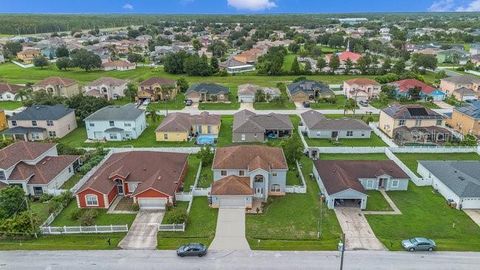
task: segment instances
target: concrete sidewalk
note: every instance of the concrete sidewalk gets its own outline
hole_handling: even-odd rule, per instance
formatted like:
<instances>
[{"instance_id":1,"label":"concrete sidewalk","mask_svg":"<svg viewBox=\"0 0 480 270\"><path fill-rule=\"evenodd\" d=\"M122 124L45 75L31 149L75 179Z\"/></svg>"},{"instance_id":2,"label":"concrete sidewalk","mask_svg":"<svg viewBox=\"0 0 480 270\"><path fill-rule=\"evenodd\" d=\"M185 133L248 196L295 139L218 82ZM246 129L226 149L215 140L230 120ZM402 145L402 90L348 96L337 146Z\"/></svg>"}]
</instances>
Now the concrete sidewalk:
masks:
<instances>
[{"instance_id":1,"label":"concrete sidewalk","mask_svg":"<svg viewBox=\"0 0 480 270\"><path fill-rule=\"evenodd\" d=\"M164 214L163 212L155 211L140 211L137 215L129 231L125 237L119 244L119 247L123 249L136 250L151 250L156 249L157 245L157 241L158 225L161 224Z\"/></svg>"},{"instance_id":2,"label":"concrete sidewalk","mask_svg":"<svg viewBox=\"0 0 480 270\"><path fill-rule=\"evenodd\" d=\"M218 214L216 232L215 237L209 248L211 250L251 250L245 236L245 208L220 208Z\"/></svg>"},{"instance_id":3,"label":"concrete sidewalk","mask_svg":"<svg viewBox=\"0 0 480 270\"><path fill-rule=\"evenodd\" d=\"M462 210L479 226L480 226L480 210Z\"/></svg>"}]
</instances>

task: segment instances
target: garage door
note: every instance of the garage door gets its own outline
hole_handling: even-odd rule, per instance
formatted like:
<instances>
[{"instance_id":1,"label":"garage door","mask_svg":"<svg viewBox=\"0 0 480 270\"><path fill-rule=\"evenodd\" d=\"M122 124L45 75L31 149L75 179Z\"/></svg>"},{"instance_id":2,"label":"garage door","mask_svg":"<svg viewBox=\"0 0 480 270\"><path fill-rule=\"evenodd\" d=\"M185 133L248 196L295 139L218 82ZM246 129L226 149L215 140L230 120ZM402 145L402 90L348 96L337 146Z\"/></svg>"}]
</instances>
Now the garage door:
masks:
<instances>
[{"instance_id":1,"label":"garage door","mask_svg":"<svg viewBox=\"0 0 480 270\"><path fill-rule=\"evenodd\" d=\"M244 96L245 97L240 97L240 102L247 103L253 103L254 101L254 97L250 97Z\"/></svg>"},{"instance_id":2,"label":"garage door","mask_svg":"<svg viewBox=\"0 0 480 270\"><path fill-rule=\"evenodd\" d=\"M138 202L140 209L147 210L161 210L165 209L166 203L167 203L167 199L157 198L140 198L139 197Z\"/></svg>"},{"instance_id":3,"label":"garage door","mask_svg":"<svg viewBox=\"0 0 480 270\"><path fill-rule=\"evenodd\" d=\"M480 199L463 199L462 204L462 209L480 209Z\"/></svg>"},{"instance_id":4,"label":"garage door","mask_svg":"<svg viewBox=\"0 0 480 270\"><path fill-rule=\"evenodd\" d=\"M243 198L220 198L220 200L219 204L220 208L245 208L245 198L241 197Z\"/></svg>"}]
</instances>

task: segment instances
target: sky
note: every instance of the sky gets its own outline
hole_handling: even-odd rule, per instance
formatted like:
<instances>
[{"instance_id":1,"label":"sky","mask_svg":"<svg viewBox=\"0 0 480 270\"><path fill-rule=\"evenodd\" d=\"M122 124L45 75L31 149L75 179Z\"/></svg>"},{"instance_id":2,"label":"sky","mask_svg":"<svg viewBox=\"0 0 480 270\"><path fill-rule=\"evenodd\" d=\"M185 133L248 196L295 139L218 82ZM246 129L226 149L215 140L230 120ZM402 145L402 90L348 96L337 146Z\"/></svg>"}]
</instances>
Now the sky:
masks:
<instances>
[{"instance_id":1,"label":"sky","mask_svg":"<svg viewBox=\"0 0 480 270\"><path fill-rule=\"evenodd\" d=\"M369 12L434 12L467 11L476 12L480 11L480 0L0 0L0 13L122 13L126 14L133 13L193 14L244 14L259 13L263 14L278 13L346 13Z\"/></svg>"}]
</instances>

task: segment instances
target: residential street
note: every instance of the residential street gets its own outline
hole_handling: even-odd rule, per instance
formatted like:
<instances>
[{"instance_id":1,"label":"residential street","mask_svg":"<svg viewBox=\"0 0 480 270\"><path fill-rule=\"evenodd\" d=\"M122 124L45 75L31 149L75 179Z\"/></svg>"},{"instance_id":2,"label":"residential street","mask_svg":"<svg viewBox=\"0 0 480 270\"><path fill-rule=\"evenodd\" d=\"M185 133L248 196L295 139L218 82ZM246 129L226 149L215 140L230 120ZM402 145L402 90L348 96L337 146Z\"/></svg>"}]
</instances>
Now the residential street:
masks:
<instances>
[{"instance_id":1,"label":"residential street","mask_svg":"<svg viewBox=\"0 0 480 270\"><path fill-rule=\"evenodd\" d=\"M334 251L322 252L284 252L264 251L210 252L205 258L178 258L174 251L127 251L119 250L117 251L24 251L0 252L0 269L67 269L71 270L80 269L180 269L274 269L339 269L340 261L339 252ZM480 258L480 253L471 253L465 252L461 253L447 252L421 253L375 251L347 251L345 254L344 269L348 270L361 269L391 269L400 270L404 269L441 270L453 269L457 270L468 269L477 269Z\"/></svg>"}]
</instances>

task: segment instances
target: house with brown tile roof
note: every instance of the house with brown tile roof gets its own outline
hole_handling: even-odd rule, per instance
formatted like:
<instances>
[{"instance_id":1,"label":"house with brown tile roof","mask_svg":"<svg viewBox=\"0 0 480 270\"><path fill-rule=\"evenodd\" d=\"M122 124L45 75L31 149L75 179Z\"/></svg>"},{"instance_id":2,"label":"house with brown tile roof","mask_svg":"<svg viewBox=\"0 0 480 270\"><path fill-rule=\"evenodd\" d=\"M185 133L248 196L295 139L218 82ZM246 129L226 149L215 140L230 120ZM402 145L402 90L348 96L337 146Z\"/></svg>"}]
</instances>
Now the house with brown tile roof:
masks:
<instances>
[{"instance_id":1,"label":"house with brown tile roof","mask_svg":"<svg viewBox=\"0 0 480 270\"><path fill-rule=\"evenodd\" d=\"M153 77L141 82L138 87L137 98L140 100L158 101L159 100L170 100L175 98L178 92L177 81L169 79L156 77Z\"/></svg>"},{"instance_id":2,"label":"house with brown tile roof","mask_svg":"<svg viewBox=\"0 0 480 270\"><path fill-rule=\"evenodd\" d=\"M131 151L112 154L87 180L81 188L75 194L78 206L81 208L103 208L108 209L116 199L122 197L133 198L134 202L140 206L140 209L165 209L166 206L175 203L175 193L181 189L187 170L187 154L149 151Z\"/></svg>"},{"instance_id":3,"label":"house with brown tile roof","mask_svg":"<svg viewBox=\"0 0 480 270\"><path fill-rule=\"evenodd\" d=\"M203 135L208 135L217 138L220 130L221 120L220 115L211 114L207 112L203 112L198 115L193 115L186 113L170 113L156 129L156 141L187 141L191 138Z\"/></svg>"},{"instance_id":4,"label":"house with brown tile roof","mask_svg":"<svg viewBox=\"0 0 480 270\"><path fill-rule=\"evenodd\" d=\"M102 64L102 66L103 70L108 71L116 70L119 71L125 71L132 70L136 69L136 65L135 63L131 63L128 61L120 60L117 60L113 61L109 61Z\"/></svg>"},{"instance_id":5,"label":"house with brown tile roof","mask_svg":"<svg viewBox=\"0 0 480 270\"><path fill-rule=\"evenodd\" d=\"M26 87L19 85L5 83L1 83L0 81L0 101L12 101L16 100L15 98L18 91Z\"/></svg>"},{"instance_id":6,"label":"house with brown tile roof","mask_svg":"<svg viewBox=\"0 0 480 270\"><path fill-rule=\"evenodd\" d=\"M254 200L266 201L269 196L280 196L285 195L286 178L288 167L282 148L256 145L246 145L242 146L236 146L217 148L212 166L214 182L212 186L211 199L211 207L231 207L250 208Z\"/></svg>"},{"instance_id":7,"label":"house with brown tile roof","mask_svg":"<svg viewBox=\"0 0 480 270\"><path fill-rule=\"evenodd\" d=\"M52 193L60 188L69 178L73 176L79 163L79 156L71 155L58 155L56 144L50 143L37 143L20 141L10 145L0 150L0 182L4 185L19 185L24 189L25 193L30 195L39 196L45 193Z\"/></svg>"},{"instance_id":8,"label":"house with brown tile roof","mask_svg":"<svg viewBox=\"0 0 480 270\"><path fill-rule=\"evenodd\" d=\"M72 79L61 77L49 77L36 83L32 87L32 91L45 91L55 96L72 97L72 96L80 94L81 92L78 82Z\"/></svg>"},{"instance_id":9,"label":"house with brown tile roof","mask_svg":"<svg viewBox=\"0 0 480 270\"><path fill-rule=\"evenodd\" d=\"M356 207L362 209L366 208L368 199L367 190L375 190L396 191L407 190L409 179L408 175L397 165L391 160L380 161L348 160L314 160L313 174L327 203L328 208L332 209L338 206L349 207Z\"/></svg>"}]
</instances>

